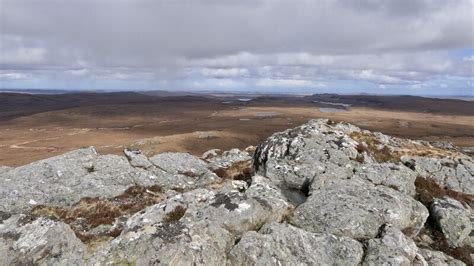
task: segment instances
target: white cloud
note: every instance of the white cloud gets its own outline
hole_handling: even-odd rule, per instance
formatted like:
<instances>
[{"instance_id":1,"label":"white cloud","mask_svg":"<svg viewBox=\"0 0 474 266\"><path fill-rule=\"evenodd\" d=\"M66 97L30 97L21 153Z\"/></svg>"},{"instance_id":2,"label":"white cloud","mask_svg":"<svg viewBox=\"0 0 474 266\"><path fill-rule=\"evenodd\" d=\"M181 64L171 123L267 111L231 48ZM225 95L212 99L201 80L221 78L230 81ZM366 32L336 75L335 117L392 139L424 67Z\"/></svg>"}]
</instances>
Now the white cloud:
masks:
<instances>
[{"instance_id":1,"label":"white cloud","mask_svg":"<svg viewBox=\"0 0 474 266\"><path fill-rule=\"evenodd\" d=\"M255 85L261 87L273 87L294 88L321 88L325 87L325 84L321 83L316 83L312 81L308 80L304 80L284 79L270 79L266 78L268 79L261 79L256 82Z\"/></svg>"},{"instance_id":2,"label":"white cloud","mask_svg":"<svg viewBox=\"0 0 474 266\"><path fill-rule=\"evenodd\" d=\"M202 68L200 72L203 76L208 77L214 77L218 78L227 77L245 77L249 75L249 71L247 69L243 68L216 68L218 69L210 68Z\"/></svg>"}]
</instances>

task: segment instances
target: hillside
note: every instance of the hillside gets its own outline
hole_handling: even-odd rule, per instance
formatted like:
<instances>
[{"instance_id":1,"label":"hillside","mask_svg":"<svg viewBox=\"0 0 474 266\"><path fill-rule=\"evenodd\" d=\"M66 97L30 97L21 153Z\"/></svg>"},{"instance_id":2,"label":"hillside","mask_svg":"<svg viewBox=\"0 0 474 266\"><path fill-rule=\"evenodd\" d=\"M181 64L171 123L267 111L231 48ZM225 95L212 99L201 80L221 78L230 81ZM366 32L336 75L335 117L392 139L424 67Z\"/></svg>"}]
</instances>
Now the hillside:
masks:
<instances>
[{"instance_id":1,"label":"hillside","mask_svg":"<svg viewBox=\"0 0 474 266\"><path fill-rule=\"evenodd\" d=\"M257 146L243 150L233 149L228 151L210 150L199 158L187 153L163 153L148 157L137 150L124 149L123 155L101 155L92 147L75 150L61 155L14 168L0 166L0 264L80 265L101 264L147 265L151 264L260 265L290 265L301 264L316 265L472 265L473 243L472 232L474 197L474 160L449 143L407 140L361 129L351 124L318 119L273 135Z\"/></svg>"}]
</instances>

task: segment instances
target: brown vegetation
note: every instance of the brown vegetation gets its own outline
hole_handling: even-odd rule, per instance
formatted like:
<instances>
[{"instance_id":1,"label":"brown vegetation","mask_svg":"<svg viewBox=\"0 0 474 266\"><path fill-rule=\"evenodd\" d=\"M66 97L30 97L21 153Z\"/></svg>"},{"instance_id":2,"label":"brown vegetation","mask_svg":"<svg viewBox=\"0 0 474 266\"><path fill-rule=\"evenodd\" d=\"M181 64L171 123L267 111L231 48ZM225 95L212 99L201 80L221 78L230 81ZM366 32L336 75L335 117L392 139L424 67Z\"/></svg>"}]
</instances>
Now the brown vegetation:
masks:
<instances>
[{"instance_id":1,"label":"brown vegetation","mask_svg":"<svg viewBox=\"0 0 474 266\"><path fill-rule=\"evenodd\" d=\"M178 205L171 211L167 213L164 219L164 222L172 222L177 221L183 217L187 209L180 205Z\"/></svg>"},{"instance_id":2,"label":"brown vegetation","mask_svg":"<svg viewBox=\"0 0 474 266\"><path fill-rule=\"evenodd\" d=\"M360 143L355 147L359 153L366 152L374 158L378 162L391 162L395 163L400 161L400 156L397 152L392 150L387 146L381 144L377 137L369 133L359 132L353 132L348 135L353 139Z\"/></svg>"},{"instance_id":3,"label":"brown vegetation","mask_svg":"<svg viewBox=\"0 0 474 266\"><path fill-rule=\"evenodd\" d=\"M423 203L427 206L430 206L434 198L439 198L444 196L448 196L459 201L464 203L468 205L472 208L474 208L474 195L459 192L446 188L442 187L431 178L427 177L418 176L415 181L416 190L419 201Z\"/></svg>"},{"instance_id":4,"label":"brown vegetation","mask_svg":"<svg viewBox=\"0 0 474 266\"><path fill-rule=\"evenodd\" d=\"M69 207L59 207L39 205L32 209L32 214L36 215L53 217L69 224L79 238L86 243L90 241L96 241L105 237L117 237L121 232L121 228L116 226L112 227L104 234L97 235L89 233L90 230L101 225L113 225L117 218L124 216L128 216L141 210L147 207L158 203L164 200L165 196L161 192L161 188L158 186L145 187L139 186L132 186L120 195L112 198L87 197L82 199L78 202Z\"/></svg>"},{"instance_id":5,"label":"brown vegetation","mask_svg":"<svg viewBox=\"0 0 474 266\"><path fill-rule=\"evenodd\" d=\"M237 162L230 166L225 168L219 168L214 170L214 173L223 179L234 180L243 180L245 181L251 178L252 171L251 164L251 160L245 160L247 161L243 161Z\"/></svg>"}]
</instances>

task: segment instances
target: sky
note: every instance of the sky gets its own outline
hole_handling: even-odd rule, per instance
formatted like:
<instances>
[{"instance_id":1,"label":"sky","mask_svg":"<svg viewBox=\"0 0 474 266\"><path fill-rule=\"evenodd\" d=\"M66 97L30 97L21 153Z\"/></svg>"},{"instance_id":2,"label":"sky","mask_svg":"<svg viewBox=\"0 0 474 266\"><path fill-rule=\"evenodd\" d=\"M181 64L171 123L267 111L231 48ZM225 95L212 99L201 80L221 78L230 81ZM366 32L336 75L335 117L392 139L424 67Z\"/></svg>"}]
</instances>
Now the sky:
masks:
<instances>
[{"instance_id":1,"label":"sky","mask_svg":"<svg viewBox=\"0 0 474 266\"><path fill-rule=\"evenodd\" d=\"M212 0L0 0L0 87L4 89L27 88L90 90L249 91L296 93L357 93L435 95L474 95L474 0Z\"/></svg>"}]
</instances>

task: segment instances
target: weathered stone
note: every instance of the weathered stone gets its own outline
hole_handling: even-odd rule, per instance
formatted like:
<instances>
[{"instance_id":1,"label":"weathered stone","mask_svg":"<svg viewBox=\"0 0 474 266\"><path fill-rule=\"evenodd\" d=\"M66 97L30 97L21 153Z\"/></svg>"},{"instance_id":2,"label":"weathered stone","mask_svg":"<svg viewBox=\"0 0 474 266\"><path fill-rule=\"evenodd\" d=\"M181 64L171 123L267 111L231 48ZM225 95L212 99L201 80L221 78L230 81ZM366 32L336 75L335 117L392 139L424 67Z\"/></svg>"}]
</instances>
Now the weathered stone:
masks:
<instances>
[{"instance_id":1,"label":"weathered stone","mask_svg":"<svg viewBox=\"0 0 474 266\"><path fill-rule=\"evenodd\" d=\"M310 233L292 226L284 224L272 223L263 227L258 233L253 231L245 233L236 246L235 245L229 254L229 263L232 265L357 265L361 261L363 254L362 244L350 238L344 237L339 237L328 234L318 234Z\"/></svg>"},{"instance_id":2,"label":"weathered stone","mask_svg":"<svg viewBox=\"0 0 474 266\"><path fill-rule=\"evenodd\" d=\"M415 195L414 183L416 175L412 170L401 164L386 163L378 164L359 147L360 143L348 136L354 132L362 134L358 128L348 124L340 123L329 125L327 120L313 120L302 126L279 133L273 135L258 147L254 157L254 167L257 173L266 176L281 187L300 190L305 190L310 186L310 190L317 189L320 183L323 183L330 179L345 179L355 176L368 180L374 184L387 186L410 195ZM373 138L377 138L380 143L390 143L390 138L382 134L374 134Z\"/></svg>"},{"instance_id":3,"label":"weathered stone","mask_svg":"<svg viewBox=\"0 0 474 266\"><path fill-rule=\"evenodd\" d=\"M462 266L467 265L461 261L457 260L452 257L445 254L443 252L426 249L419 249L418 252L424 259L426 263L427 264L414 264L417 265L423 265L423 266L428 265L445 266L443 265L450 266Z\"/></svg>"},{"instance_id":4,"label":"weathered stone","mask_svg":"<svg viewBox=\"0 0 474 266\"><path fill-rule=\"evenodd\" d=\"M408 238L398 229L386 223L383 227L379 237L368 241L363 265L412 265L415 259L418 249L413 240Z\"/></svg>"},{"instance_id":5,"label":"weathered stone","mask_svg":"<svg viewBox=\"0 0 474 266\"><path fill-rule=\"evenodd\" d=\"M66 224L43 217L36 218L23 215L15 215L0 224L0 265L27 265L31 264L36 265L80 265L84 264L83 257L85 250L84 244L75 236L73 231Z\"/></svg>"},{"instance_id":6,"label":"weathered stone","mask_svg":"<svg viewBox=\"0 0 474 266\"><path fill-rule=\"evenodd\" d=\"M225 151L220 154L217 150L211 150L203 154L203 158L209 163L209 167L214 170L220 168L225 168L229 167L238 162L247 161L252 159L248 152L239 150L235 148L228 151Z\"/></svg>"},{"instance_id":7,"label":"weathered stone","mask_svg":"<svg viewBox=\"0 0 474 266\"><path fill-rule=\"evenodd\" d=\"M435 199L430 209L430 212L437 225L442 232L448 244L452 247L458 247L463 246L466 240L469 240L469 236L471 232L472 228L470 217L470 210L468 206L464 207L460 202L448 197L444 197L439 199Z\"/></svg>"},{"instance_id":8,"label":"weathered stone","mask_svg":"<svg viewBox=\"0 0 474 266\"><path fill-rule=\"evenodd\" d=\"M467 156L458 158L438 158L405 156L401 158L404 161L413 161L415 165L416 170L419 175L430 178L437 182L440 186L460 192L468 194L474 194L474 164L471 158Z\"/></svg>"},{"instance_id":9,"label":"weathered stone","mask_svg":"<svg viewBox=\"0 0 474 266\"><path fill-rule=\"evenodd\" d=\"M199 176L209 172L208 165L202 160L190 154L186 153L162 153L152 157L149 159L154 165L170 174L182 174L186 173L193 174Z\"/></svg>"},{"instance_id":10,"label":"weathered stone","mask_svg":"<svg viewBox=\"0 0 474 266\"><path fill-rule=\"evenodd\" d=\"M178 153L169 153L155 157L149 161L145 156L138 152L125 151L126 157L114 155L99 155L93 147L74 151L27 165L15 168L0 174L0 180L3 184L0 188L0 197L5 200L0 201L0 211L15 213L28 210L37 205L49 205L66 206L74 203L85 197L112 197L120 194L132 185L149 186L158 185L165 189L176 188L187 190L204 186L221 179L208 169L206 163L191 155ZM164 170L159 167L160 163L171 165ZM150 161L155 162L158 166L152 165Z\"/></svg>"},{"instance_id":11,"label":"weathered stone","mask_svg":"<svg viewBox=\"0 0 474 266\"><path fill-rule=\"evenodd\" d=\"M391 163L383 163L379 164L366 164L357 168L355 175L360 178L365 179L376 185L383 185L394 189L409 195L414 196L415 194L415 182L416 176L415 172L411 170L407 167L403 165L399 165Z\"/></svg>"},{"instance_id":12,"label":"weathered stone","mask_svg":"<svg viewBox=\"0 0 474 266\"><path fill-rule=\"evenodd\" d=\"M377 235L379 227L386 223L390 223L410 235L416 235L422 227L428 216L428 211L421 203L406 195L384 186L376 186L366 181L355 179L337 180L329 181L318 190L314 190L306 202L298 206L291 220L291 223L308 231L347 236L358 239L368 239L373 238Z\"/></svg>"},{"instance_id":13,"label":"weathered stone","mask_svg":"<svg viewBox=\"0 0 474 266\"><path fill-rule=\"evenodd\" d=\"M124 149L124 154L127 158L132 166L146 169L151 167L153 165L148 159L145 155L144 155L138 150L134 150Z\"/></svg>"},{"instance_id":14,"label":"weathered stone","mask_svg":"<svg viewBox=\"0 0 474 266\"><path fill-rule=\"evenodd\" d=\"M256 175L252 177L252 184L246 191L247 196L256 200L263 206L268 209L269 209L270 213L269 221L275 221L279 222L287 218L291 215L294 210L294 204L289 203L288 196L283 193L280 189L270 182L270 180L264 177Z\"/></svg>"}]
</instances>

